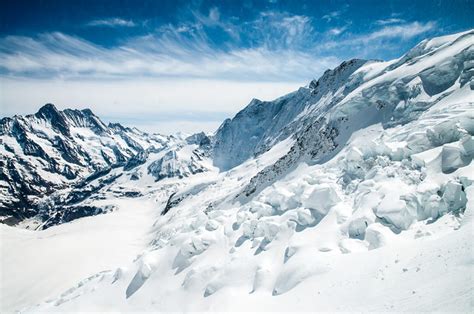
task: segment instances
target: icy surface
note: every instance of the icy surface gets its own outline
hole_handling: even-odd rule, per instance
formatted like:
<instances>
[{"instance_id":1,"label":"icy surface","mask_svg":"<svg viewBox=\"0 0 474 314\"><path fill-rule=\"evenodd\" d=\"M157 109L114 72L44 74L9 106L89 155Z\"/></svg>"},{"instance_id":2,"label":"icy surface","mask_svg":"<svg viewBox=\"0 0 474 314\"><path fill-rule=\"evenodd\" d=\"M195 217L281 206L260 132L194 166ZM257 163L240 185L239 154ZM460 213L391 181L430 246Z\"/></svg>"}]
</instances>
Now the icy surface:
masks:
<instances>
[{"instance_id":1,"label":"icy surface","mask_svg":"<svg viewBox=\"0 0 474 314\"><path fill-rule=\"evenodd\" d=\"M150 150L124 166L117 167L84 183L83 188L95 192L81 201L90 206L114 206L112 213L78 220L42 231L34 232L2 226L2 260L5 266L1 280L2 311L181 311L420 311L473 312L474 255L472 241L474 226L474 97L472 71L474 31L424 41L398 60L387 62L352 60L324 74L322 78L295 92L271 102L253 101L233 119L225 122L212 138L199 135L179 140L162 150ZM17 255L35 256L43 249L41 263L16 265ZM78 249L67 262L67 272L55 264L70 253L69 238ZM102 252L93 251L98 238L105 242ZM116 241L122 227L128 236L123 241ZM84 231L90 228L99 232L88 237ZM68 198L72 193L64 192L56 198ZM103 262L86 262L92 257ZM136 224L128 220L136 215Z\"/></svg>"}]
</instances>

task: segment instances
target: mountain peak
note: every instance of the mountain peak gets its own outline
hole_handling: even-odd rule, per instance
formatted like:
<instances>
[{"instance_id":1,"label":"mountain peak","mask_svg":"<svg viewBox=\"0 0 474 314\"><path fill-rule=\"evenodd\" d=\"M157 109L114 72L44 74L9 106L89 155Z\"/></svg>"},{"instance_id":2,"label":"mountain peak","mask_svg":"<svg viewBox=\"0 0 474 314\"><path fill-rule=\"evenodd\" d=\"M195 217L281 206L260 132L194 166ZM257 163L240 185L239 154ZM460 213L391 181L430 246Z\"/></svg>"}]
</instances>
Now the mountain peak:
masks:
<instances>
[{"instance_id":1,"label":"mountain peak","mask_svg":"<svg viewBox=\"0 0 474 314\"><path fill-rule=\"evenodd\" d=\"M354 59L344 61L339 65L333 69L327 69L319 79L315 79L310 82L309 87L311 89L315 89L321 85L332 85L338 81L343 82L354 72L363 65L368 62L368 60L360 59Z\"/></svg>"},{"instance_id":2,"label":"mountain peak","mask_svg":"<svg viewBox=\"0 0 474 314\"><path fill-rule=\"evenodd\" d=\"M352 60L345 61L333 69L327 69L319 79L315 79L310 82L309 87L315 94L319 90L324 90L327 88L337 89L340 85L345 83L348 77L354 73L358 69L368 62L368 60L360 59L350 59Z\"/></svg>"},{"instance_id":3,"label":"mountain peak","mask_svg":"<svg viewBox=\"0 0 474 314\"><path fill-rule=\"evenodd\" d=\"M38 110L39 115L40 114L49 114L53 113L58 114L59 112L55 105L51 103L48 103L44 105Z\"/></svg>"},{"instance_id":4,"label":"mountain peak","mask_svg":"<svg viewBox=\"0 0 474 314\"><path fill-rule=\"evenodd\" d=\"M86 115L89 116L93 116L95 115L92 111L91 109L87 108L86 109L82 109L81 112Z\"/></svg>"},{"instance_id":5,"label":"mountain peak","mask_svg":"<svg viewBox=\"0 0 474 314\"><path fill-rule=\"evenodd\" d=\"M70 133L68 124L66 121L63 114L51 103L48 103L39 109L39 111L34 115L38 118L43 119L49 122L54 129L63 134L69 137Z\"/></svg>"},{"instance_id":6,"label":"mountain peak","mask_svg":"<svg viewBox=\"0 0 474 314\"><path fill-rule=\"evenodd\" d=\"M119 123L114 123L110 122L107 126L112 129L125 132L127 131L131 131L131 129L124 126Z\"/></svg>"}]
</instances>

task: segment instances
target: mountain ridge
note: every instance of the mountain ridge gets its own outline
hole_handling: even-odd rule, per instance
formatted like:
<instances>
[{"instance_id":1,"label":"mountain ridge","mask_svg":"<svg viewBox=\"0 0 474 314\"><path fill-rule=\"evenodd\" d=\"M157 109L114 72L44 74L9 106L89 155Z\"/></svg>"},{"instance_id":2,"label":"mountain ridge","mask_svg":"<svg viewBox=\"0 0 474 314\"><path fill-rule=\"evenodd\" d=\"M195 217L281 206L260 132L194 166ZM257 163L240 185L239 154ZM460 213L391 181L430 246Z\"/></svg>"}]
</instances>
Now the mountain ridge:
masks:
<instances>
[{"instance_id":1,"label":"mountain ridge","mask_svg":"<svg viewBox=\"0 0 474 314\"><path fill-rule=\"evenodd\" d=\"M105 125L90 109L78 110L66 109L60 112L53 104L45 104L36 114L2 119L0 125L0 135L14 137L21 147L23 154L32 156L49 164L45 169L58 175L62 181L81 179L110 167L122 167L129 172L139 164L144 164L149 156L148 151L168 150L160 158L149 165L147 172L155 174L155 181L175 176L182 177L209 171L214 167L227 171L270 150L273 146L291 137L295 142L288 156L282 156L278 164L270 165L250 180L244 193L247 197L275 180L301 161L314 162L316 157L330 159L329 152L333 150L333 155L343 148L350 135L359 129L378 121L387 127L411 121L425 110L451 93L449 89L458 77L461 89L468 82L472 82L472 67L469 62L473 57L472 46L466 46L474 31L468 31L453 37L447 36L423 41L397 60L386 62L382 61L354 59L343 62L334 69L325 71L319 79L312 80L307 86L271 101L262 101L254 99L231 119L226 119L212 136L192 135L200 140L180 139L149 134L112 123ZM4 174L21 178L8 158L2 165L4 175L3 194L8 189L13 190L19 206L28 213L26 217L32 217L38 210L31 212L26 208L36 206L25 197L39 193L38 189L29 189L24 186L15 190L13 180ZM79 132L74 140L71 136L71 128L86 129L93 132L100 154L95 154L93 158L79 145L74 144L84 138ZM48 138L42 125L49 125L58 135L48 139L53 149L57 150L63 162L59 163L28 135L27 131ZM454 55L445 57L440 66L429 66L412 73L404 70L407 66L418 68L428 58L438 58L446 49L457 51ZM446 78L441 84L436 78L445 73L445 66L456 65L454 76ZM198 144L192 151L183 155L176 153L193 144ZM47 185L36 172L32 181L39 181L36 186ZM61 189L69 186L64 181L61 185L53 185L54 189ZM15 152L4 140L4 151ZM107 138L108 143L102 150L103 141L101 137ZM419 97L424 91L427 95L426 100ZM8 209L3 201L2 209L5 213ZM20 219L19 211L15 211L16 218Z\"/></svg>"},{"instance_id":2,"label":"mountain ridge","mask_svg":"<svg viewBox=\"0 0 474 314\"><path fill-rule=\"evenodd\" d=\"M77 110L67 109L60 111L52 104L46 104L39 109L37 113L24 116L5 117L0 120L0 136L2 137L3 157L0 165L2 170L1 185L2 200L0 204L1 214L14 223L25 218L29 218L39 213L37 207L39 199L58 190L67 188L95 172L103 170L109 167L124 163L136 154L154 145L160 148L168 138L160 135L151 135L115 124L106 125L89 109Z\"/></svg>"},{"instance_id":3,"label":"mountain ridge","mask_svg":"<svg viewBox=\"0 0 474 314\"><path fill-rule=\"evenodd\" d=\"M24 312L55 311L182 311L237 310L302 310L341 311L367 310L382 311L469 311L472 307L472 241L474 197L474 30L424 41L399 58L391 61L349 60L298 90L271 101L254 100L231 119L225 120L213 136L200 133L187 137L149 137L147 142L129 130L125 134L145 148L133 154L134 147L121 137L111 137L113 125L104 130L100 122L78 122L88 130L72 127L69 133L79 142L107 144L112 157L114 144L123 139L123 160L116 158L108 164L99 150L92 157L102 159L106 165L66 187L37 200L37 212L18 226L35 226L43 230L24 232L18 228L0 225L8 250L28 239L34 248L24 249L32 257L41 249L55 246L54 254L44 257L46 262L32 265L7 277L1 295L5 295L5 308ZM47 146L57 136L68 144L60 121L51 137L40 124L33 127L43 137L18 130L17 137L3 136L2 154L16 166L15 151L28 152L25 162L44 160L35 144L50 156ZM106 259L111 248L117 248L127 257L105 264L97 262ZM5 274L13 273L19 258L12 249L12 262L7 263ZM52 116L56 114L50 106L40 116ZM26 291L30 295L28 303L17 297ZM56 282L55 293L48 293L52 281ZM22 176L10 179L22 184ZM73 240L79 250L68 245ZM66 259L68 263L54 263Z\"/></svg>"}]
</instances>

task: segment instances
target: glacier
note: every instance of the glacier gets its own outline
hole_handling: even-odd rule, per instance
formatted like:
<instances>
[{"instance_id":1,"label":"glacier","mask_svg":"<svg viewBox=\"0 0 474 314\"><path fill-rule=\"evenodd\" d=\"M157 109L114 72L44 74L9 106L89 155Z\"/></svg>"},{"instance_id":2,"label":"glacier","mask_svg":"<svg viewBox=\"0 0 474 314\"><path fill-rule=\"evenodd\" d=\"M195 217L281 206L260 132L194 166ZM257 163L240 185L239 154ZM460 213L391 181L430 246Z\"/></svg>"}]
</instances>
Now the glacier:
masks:
<instances>
[{"instance_id":1,"label":"glacier","mask_svg":"<svg viewBox=\"0 0 474 314\"><path fill-rule=\"evenodd\" d=\"M398 59L390 61L352 59L345 62L296 91L272 101L253 100L234 117L223 122L215 134L197 134L186 137L149 134L117 125L105 125L91 111L59 111L49 104L34 115L1 119L2 147L1 209L12 225L0 224L2 267L0 284L1 310L26 312L111 311L420 311L472 312L474 301L473 215L474 197L474 29L461 33L425 40ZM46 181L51 191L42 191Z\"/></svg>"}]
</instances>

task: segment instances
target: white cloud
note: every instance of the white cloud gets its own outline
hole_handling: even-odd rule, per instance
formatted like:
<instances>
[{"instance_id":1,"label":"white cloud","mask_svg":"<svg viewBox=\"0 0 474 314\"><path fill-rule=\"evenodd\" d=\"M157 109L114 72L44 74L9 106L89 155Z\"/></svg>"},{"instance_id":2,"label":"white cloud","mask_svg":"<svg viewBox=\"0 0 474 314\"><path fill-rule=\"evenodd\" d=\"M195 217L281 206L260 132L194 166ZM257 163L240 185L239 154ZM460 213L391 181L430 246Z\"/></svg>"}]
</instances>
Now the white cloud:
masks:
<instances>
[{"instance_id":1,"label":"white cloud","mask_svg":"<svg viewBox=\"0 0 474 314\"><path fill-rule=\"evenodd\" d=\"M301 50L313 44L314 31L311 18L303 15L291 15L286 12L274 11L266 11L260 13L259 17L255 20L247 24L243 31L253 35L254 41L260 43L269 50L280 50L284 49Z\"/></svg>"},{"instance_id":2,"label":"white cloud","mask_svg":"<svg viewBox=\"0 0 474 314\"><path fill-rule=\"evenodd\" d=\"M363 57L369 53L373 55L378 49L386 49L390 47L391 43L387 41L393 40L394 41L393 45L398 45L397 42L407 40L434 30L436 27L436 22L431 21L424 23L415 21L415 22L408 23L397 25L391 25L383 27L370 33L358 35L346 36L345 39L332 40L321 43L318 49L327 49L325 50L337 49L340 51L345 47L350 47L351 51L359 53L358 57Z\"/></svg>"},{"instance_id":3,"label":"white cloud","mask_svg":"<svg viewBox=\"0 0 474 314\"><path fill-rule=\"evenodd\" d=\"M387 19L383 19L375 21L375 24L378 25L386 25L395 24L404 23L405 21L405 20L398 18L389 18Z\"/></svg>"},{"instance_id":4,"label":"white cloud","mask_svg":"<svg viewBox=\"0 0 474 314\"><path fill-rule=\"evenodd\" d=\"M220 28L228 34L233 40L240 41L240 34L239 25L235 25L230 21L221 19L221 15L219 9L216 7L212 7L207 15L195 10L190 11L193 17L194 17L194 21L188 22L180 26L168 25L171 28L187 27L189 31L193 31L198 34L203 38L208 38L204 30L205 27L216 28Z\"/></svg>"},{"instance_id":5,"label":"white cloud","mask_svg":"<svg viewBox=\"0 0 474 314\"><path fill-rule=\"evenodd\" d=\"M330 22L335 19L339 17L342 13L342 11L334 11L322 16L322 19L329 23Z\"/></svg>"},{"instance_id":6,"label":"white cloud","mask_svg":"<svg viewBox=\"0 0 474 314\"><path fill-rule=\"evenodd\" d=\"M387 26L379 30L372 33L365 37L365 41L368 41L383 38L399 38L408 39L427 32L435 28L436 24L435 22L419 23L421 22L413 22L400 25Z\"/></svg>"},{"instance_id":7,"label":"white cloud","mask_svg":"<svg viewBox=\"0 0 474 314\"><path fill-rule=\"evenodd\" d=\"M209 14L209 19L212 21L217 23L219 21L220 17L220 12L218 8L216 7L214 7L210 9Z\"/></svg>"},{"instance_id":8,"label":"white cloud","mask_svg":"<svg viewBox=\"0 0 474 314\"><path fill-rule=\"evenodd\" d=\"M329 51L349 45L355 49L366 47L370 43L373 48L377 43L387 39L409 39L434 29L436 25L434 22L415 22L385 26L371 33L359 35L348 35L337 41L325 40L316 41L310 17L271 11L263 13L249 25L245 25L243 29L250 29L254 32L253 39L261 46L242 48L236 45L221 49L214 46L199 23L162 26L157 34L133 38L117 47L105 48L79 38L60 33L42 34L36 37L12 36L0 38L0 67L5 76L14 77L41 77L71 79L115 79L156 77L154 78L173 77L254 81L300 81L315 77L328 68L335 66L341 60L336 57L327 57ZM229 23L220 21L220 13L212 9L205 19L220 23ZM334 36L341 35L348 26L331 28L328 33Z\"/></svg>"},{"instance_id":9,"label":"white cloud","mask_svg":"<svg viewBox=\"0 0 474 314\"><path fill-rule=\"evenodd\" d=\"M0 54L0 67L6 70L10 76L38 76L59 77L72 79L88 77L95 80L103 78L152 77L220 78L238 80L263 80L267 81L294 80L311 77L336 64L339 60L329 57L323 58L306 53L292 50L274 51L264 48L237 49L226 51L213 49L204 39L184 36L177 32L163 36L150 36L135 38L123 46L107 49L83 40L60 33L44 34L36 38L14 36L10 36L0 40L0 45L5 48ZM298 33L297 26L287 26L290 28L295 27Z\"/></svg>"},{"instance_id":10,"label":"white cloud","mask_svg":"<svg viewBox=\"0 0 474 314\"><path fill-rule=\"evenodd\" d=\"M321 17L324 20L328 23L332 21L332 20L339 19L342 15L344 13L349 9L349 4L345 4L340 6L339 10L336 10L329 13Z\"/></svg>"},{"instance_id":11,"label":"white cloud","mask_svg":"<svg viewBox=\"0 0 474 314\"><path fill-rule=\"evenodd\" d=\"M87 23L86 26L90 26L94 27L95 26L116 27L133 27L137 25L132 21L130 20L126 20L119 18L109 18L107 19L101 19L93 20Z\"/></svg>"},{"instance_id":12,"label":"white cloud","mask_svg":"<svg viewBox=\"0 0 474 314\"><path fill-rule=\"evenodd\" d=\"M329 29L328 33L331 35L336 36L337 36L343 33L347 28L347 26L343 26L345 27L337 27Z\"/></svg>"}]
</instances>

